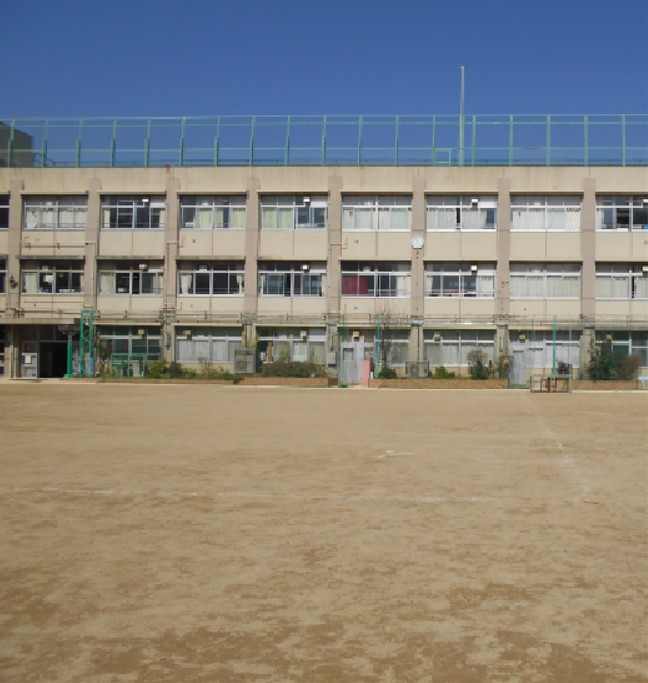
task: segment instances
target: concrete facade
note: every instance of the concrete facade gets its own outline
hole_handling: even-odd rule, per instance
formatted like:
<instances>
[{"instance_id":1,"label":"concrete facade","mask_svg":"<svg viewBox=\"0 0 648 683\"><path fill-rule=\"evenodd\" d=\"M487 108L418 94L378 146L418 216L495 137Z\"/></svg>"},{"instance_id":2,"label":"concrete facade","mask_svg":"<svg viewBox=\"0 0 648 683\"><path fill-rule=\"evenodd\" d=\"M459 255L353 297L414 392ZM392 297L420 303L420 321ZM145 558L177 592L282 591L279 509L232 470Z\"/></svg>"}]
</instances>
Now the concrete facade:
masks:
<instances>
[{"instance_id":1,"label":"concrete facade","mask_svg":"<svg viewBox=\"0 0 648 683\"><path fill-rule=\"evenodd\" d=\"M494 367L523 351L538 354L531 366L546 365L551 336L560 338L565 361L576 371L585 367L594 335L607 334L647 365L648 301L636 278L648 278L648 223L618 230L597 228L597 202L604 196L630 196L648 204L648 170L644 167L281 167L167 168L0 168L0 201L9 207L8 225L0 227L0 321L4 376L61 376L69 326L77 325L82 311L92 311L96 338L97 372L117 357L131 373L158 356L185 364L234 367L236 350L253 349L261 362L283 357L326 363L332 374L357 353L406 373L411 362L466 371L466 353L479 347ZM552 198L570 198L575 225L521 226L522 210L511 209L531 196L551 205ZM267 197L294 199L293 216L309 214L311 197L326 197L326 225L267 226ZM444 197L460 198L483 218L492 200L494 224L436 227L436 205ZM206 227L183 223L183 210L192 205L214 206L214 216L231 215L230 197L245 200L245 223ZM601 297L597 282L608 266L628 267L629 296ZM71 198L81 202L82 225L68 226ZM351 228L344 222L368 216L374 199L376 223ZM521 280L540 263L528 293L520 295ZM406 209L381 205L382 197L406 198ZM349 208L350 198L368 198L367 207ZM453 210L439 209L444 220L451 220ZM457 268L457 275L438 275L445 269ZM78 336L71 337L78 363ZM289 215L279 208L276 221ZM134 207L119 208L132 199ZM397 212L407 223L396 223Z\"/></svg>"}]
</instances>

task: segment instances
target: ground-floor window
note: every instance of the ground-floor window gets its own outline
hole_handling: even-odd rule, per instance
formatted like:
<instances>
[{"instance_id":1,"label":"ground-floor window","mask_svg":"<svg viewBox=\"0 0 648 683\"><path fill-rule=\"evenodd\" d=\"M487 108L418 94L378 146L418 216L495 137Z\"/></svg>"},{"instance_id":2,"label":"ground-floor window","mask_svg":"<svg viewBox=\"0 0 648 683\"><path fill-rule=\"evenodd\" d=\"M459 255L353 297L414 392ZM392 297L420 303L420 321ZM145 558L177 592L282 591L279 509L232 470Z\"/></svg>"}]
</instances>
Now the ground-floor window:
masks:
<instances>
[{"instance_id":1,"label":"ground-floor window","mask_svg":"<svg viewBox=\"0 0 648 683\"><path fill-rule=\"evenodd\" d=\"M640 367L648 367L648 332L642 331L599 331L596 332L596 344L600 346L606 343L610 343L613 353L620 356L638 356Z\"/></svg>"},{"instance_id":2,"label":"ground-floor window","mask_svg":"<svg viewBox=\"0 0 648 683\"><path fill-rule=\"evenodd\" d=\"M217 364L234 363L236 351L242 348L242 328L187 327L177 328L176 335L176 361L180 363L205 364Z\"/></svg>"},{"instance_id":3,"label":"ground-floor window","mask_svg":"<svg viewBox=\"0 0 648 683\"><path fill-rule=\"evenodd\" d=\"M258 351L261 362L271 362L282 360L309 362L324 364L326 360L326 333L325 328L315 328L306 327L302 328L258 328Z\"/></svg>"},{"instance_id":4,"label":"ground-floor window","mask_svg":"<svg viewBox=\"0 0 648 683\"><path fill-rule=\"evenodd\" d=\"M161 332L159 326L102 326L97 328L97 334L99 366L100 372L116 374L137 376L145 374L146 363L161 359Z\"/></svg>"},{"instance_id":5,"label":"ground-floor window","mask_svg":"<svg viewBox=\"0 0 648 683\"><path fill-rule=\"evenodd\" d=\"M552 368L554 360L554 347L556 364L563 364L576 369L580 367L580 331L558 330L555 336L552 330L511 330L510 335L510 348L512 352L524 352L524 359L526 368Z\"/></svg>"},{"instance_id":6,"label":"ground-floor window","mask_svg":"<svg viewBox=\"0 0 648 683\"><path fill-rule=\"evenodd\" d=\"M431 367L466 367L470 364L469 355L472 351L481 351L481 360L483 364L495 363L495 330L424 330L424 348L425 358L429 363Z\"/></svg>"}]
</instances>

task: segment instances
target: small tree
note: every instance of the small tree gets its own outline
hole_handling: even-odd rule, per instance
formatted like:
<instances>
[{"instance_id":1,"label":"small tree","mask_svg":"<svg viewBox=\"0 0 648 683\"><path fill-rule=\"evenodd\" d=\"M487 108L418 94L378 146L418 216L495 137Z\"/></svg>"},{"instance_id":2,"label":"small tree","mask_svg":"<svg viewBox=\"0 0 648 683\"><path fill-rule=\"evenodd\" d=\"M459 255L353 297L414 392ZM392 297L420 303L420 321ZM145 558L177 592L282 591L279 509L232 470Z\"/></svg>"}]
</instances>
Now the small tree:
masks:
<instances>
[{"instance_id":1,"label":"small tree","mask_svg":"<svg viewBox=\"0 0 648 683\"><path fill-rule=\"evenodd\" d=\"M488 367L484 362L484 352L480 349L474 349L468 353L469 373L471 378L474 379L484 380L489 378L489 371Z\"/></svg>"},{"instance_id":2,"label":"small tree","mask_svg":"<svg viewBox=\"0 0 648 683\"><path fill-rule=\"evenodd\" d=\"M637 370L641 363L640 358L635 355L623 355L613 352L612 341L605 341L604 343L593 346L588 367L589 378L595 381L600 380L612 380L616 379L625 380L632 379L636 374Z\"/></svg>"}]
</instances>

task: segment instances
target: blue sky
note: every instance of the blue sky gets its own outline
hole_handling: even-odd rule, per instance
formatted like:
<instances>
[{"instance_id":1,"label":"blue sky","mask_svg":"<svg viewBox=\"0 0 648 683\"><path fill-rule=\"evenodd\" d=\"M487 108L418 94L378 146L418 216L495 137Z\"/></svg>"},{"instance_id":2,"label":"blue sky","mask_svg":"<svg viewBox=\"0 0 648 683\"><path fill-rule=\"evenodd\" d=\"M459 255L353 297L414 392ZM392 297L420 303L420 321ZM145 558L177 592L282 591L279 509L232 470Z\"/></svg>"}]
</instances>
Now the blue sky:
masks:
<instances>
[{"instance_id":1,"label":"blue sky","mask_svg":"<svg viewBox=\"0 0 648 683\"><path fill-rule=\"evenodd\" d=\"M371 0L108 0L24 0L5 4L0 56L4 76L0 116L74 116L251 114L443 114L459 112L460 65L466 66L466 113L486 114L569 113L648 113L648 0Z\"/></svg>"}]
</instances>

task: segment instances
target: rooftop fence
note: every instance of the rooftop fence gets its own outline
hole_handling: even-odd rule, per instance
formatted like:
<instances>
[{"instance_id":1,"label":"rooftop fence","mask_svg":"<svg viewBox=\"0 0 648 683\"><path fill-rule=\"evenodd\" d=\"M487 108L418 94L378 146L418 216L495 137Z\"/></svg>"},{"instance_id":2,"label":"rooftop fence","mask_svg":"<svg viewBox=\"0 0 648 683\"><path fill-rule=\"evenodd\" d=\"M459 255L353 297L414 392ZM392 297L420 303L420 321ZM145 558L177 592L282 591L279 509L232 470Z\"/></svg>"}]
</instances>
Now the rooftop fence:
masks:
<instances>
[{"instance_id":1,"label":"rooftop fence","mask_svg":"<svg viewBox=\"0 0 648 683\"><path fill-rule=\"evenodd\" d=\"M0 165L46 167L278 166L648 166L648 114L622 115L469 115L462 117L457 115L359 116L260 116L33 118L0 119Z\"/></svg>"}]
</instances>

